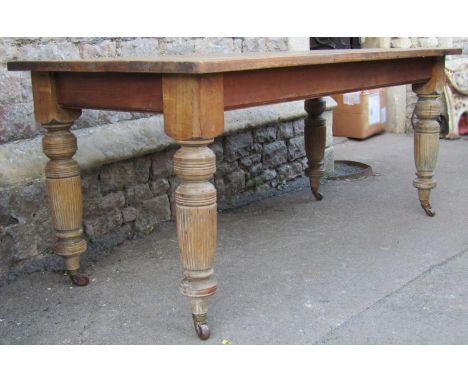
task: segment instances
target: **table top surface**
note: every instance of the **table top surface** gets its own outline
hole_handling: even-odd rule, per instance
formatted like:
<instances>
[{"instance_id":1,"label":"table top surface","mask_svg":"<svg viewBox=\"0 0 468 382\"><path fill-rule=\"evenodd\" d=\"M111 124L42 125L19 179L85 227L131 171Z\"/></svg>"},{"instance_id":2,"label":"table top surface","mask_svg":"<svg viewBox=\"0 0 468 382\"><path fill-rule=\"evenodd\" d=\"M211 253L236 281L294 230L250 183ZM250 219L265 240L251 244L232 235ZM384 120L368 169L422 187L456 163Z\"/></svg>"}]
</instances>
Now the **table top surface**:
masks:
<instances>
[{"instance_id":1,"label":"table top surface","mask_svg":"<svg viewBox=\"0 0 468 382\"><path fill-rule=\"evenodd\" d=\"M432 49L417 48L415 49L366 49L344 50L321 50L294 52L284 52L202 55L190 55L119 58L105 58L86 60L52 60L30 61L14 61L8 62L8 70L19 71L85 72L169 73L192 74L214 73L299 66L316 65L363 61L371 61L426 57L432 57L461 54L462 49L430 48Z\"/></svg>"}]
</instances>

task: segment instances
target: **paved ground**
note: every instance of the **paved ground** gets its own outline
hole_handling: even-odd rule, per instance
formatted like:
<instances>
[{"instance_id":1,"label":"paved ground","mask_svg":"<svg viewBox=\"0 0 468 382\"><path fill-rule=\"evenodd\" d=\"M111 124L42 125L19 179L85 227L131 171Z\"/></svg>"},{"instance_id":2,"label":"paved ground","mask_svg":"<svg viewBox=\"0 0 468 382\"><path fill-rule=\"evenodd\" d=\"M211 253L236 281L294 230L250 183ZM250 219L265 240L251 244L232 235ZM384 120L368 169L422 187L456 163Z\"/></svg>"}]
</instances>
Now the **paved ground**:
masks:
<instances>
[{"instance_id":1,"label":"paved ground","mask_svg":"<svg viewBox=\"0 0 468 382\"><path fill-rule=\"evenodd\" d=\"M220 344L225 338L236 344L468 344L468 140L442 141L437 174L439 183L432 200L437 212L436 218L426 217L417 200L417 194L411 183L414 176L412 142L411 137L388 134L362 142L350 141L336 146L336 158L362 161L372 165L377 176L358 181L330 181L322 186L325 196L322 202L315 201L308 190L301 190L219 214L219 239L216 266L219 290L210 303L211 344ZM0 344L141 344L199 344L192 328L188 301L177 293L181 270L178 260L174 223L167 223L148 237L125 243L88 266L94 282L87 288L71 287L64 275L48 272L20 276L15 282L0 288Z\"/></svg>"}]
</instances>

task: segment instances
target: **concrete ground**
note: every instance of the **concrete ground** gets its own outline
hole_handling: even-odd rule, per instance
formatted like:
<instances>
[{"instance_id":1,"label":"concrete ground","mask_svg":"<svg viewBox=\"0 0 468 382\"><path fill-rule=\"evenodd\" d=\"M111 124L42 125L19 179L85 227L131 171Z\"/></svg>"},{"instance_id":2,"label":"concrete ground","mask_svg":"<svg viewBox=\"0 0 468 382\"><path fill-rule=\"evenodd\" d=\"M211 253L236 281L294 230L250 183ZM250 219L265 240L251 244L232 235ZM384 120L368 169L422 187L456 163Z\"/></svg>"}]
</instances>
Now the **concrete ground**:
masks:
<instances>
[{"instance_id":1,"label":"concrete ground","mask_svg":"<svg viewBox=\"0 0 468 382\"><path fill-rule=\"evenodd\" d=\"M432 203L438 214L433 218L427 217L419 206L416 192L412 185L414 173L412 137L388 134L362 142L348 141L335 147L337 159L357 160L370 164L377 175L362 181L330 181L321 186L325 197L320 203L314 200L309 190L303 189L219 214L219 238L215 270L219 285L218 293L211 298L209 317L212 335L207 344L221 344L224 339L236 344L468 344L468 140L441 141L437 175L439 185L433 193ZM178 258L174 223L167 223L145 238L127 242L98 258L88 269L92 275L92 284L85 288L72 287L62 274L47 272L20 276L15 282L0 288L0 344L200 344L193 330L187 299L177 292L182 270Z\"/></svg>"}]
</instances>

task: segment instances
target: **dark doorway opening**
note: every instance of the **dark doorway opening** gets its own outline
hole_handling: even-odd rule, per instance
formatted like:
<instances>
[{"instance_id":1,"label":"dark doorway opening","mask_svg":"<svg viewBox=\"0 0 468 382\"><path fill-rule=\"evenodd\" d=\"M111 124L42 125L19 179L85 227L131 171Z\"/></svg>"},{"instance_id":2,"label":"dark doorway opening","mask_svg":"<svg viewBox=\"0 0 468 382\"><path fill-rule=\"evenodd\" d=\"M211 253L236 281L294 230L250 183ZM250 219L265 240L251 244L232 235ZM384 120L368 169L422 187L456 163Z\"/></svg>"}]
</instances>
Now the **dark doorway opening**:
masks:
<instances>
[{"instance_id":1,"label":"dark doorway opening","mask_svg":"<svg viewBox=\"0 0 468 382\"><path fill-rule=\"evenodd\" d=\"M361 48L360 39L359 37L310 37L310 50L327 49L357 49Z\"/></svg>"}]
</instances>

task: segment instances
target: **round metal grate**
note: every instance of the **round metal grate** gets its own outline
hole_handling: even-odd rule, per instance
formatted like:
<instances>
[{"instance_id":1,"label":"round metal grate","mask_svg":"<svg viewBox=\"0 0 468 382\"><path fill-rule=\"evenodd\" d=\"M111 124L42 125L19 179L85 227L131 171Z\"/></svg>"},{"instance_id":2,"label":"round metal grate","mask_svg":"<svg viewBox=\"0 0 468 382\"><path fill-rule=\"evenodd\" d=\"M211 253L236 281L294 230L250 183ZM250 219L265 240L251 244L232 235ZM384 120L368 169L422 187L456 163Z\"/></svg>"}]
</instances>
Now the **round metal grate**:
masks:
<instances>
[{"instance_id":1,"label":"round metal grate","mask_svg":"<svg viewBox=\"0 0 468 382\"><path fill-rule=\"evenodd\" d=\"M352 161L344 160L336 160L334 163L335 170L331 177L330 175L327 179L334 180L344 180L359 179L366 178L373 175L372 167L364 163Z\"/></svg>"}]
</instances>

